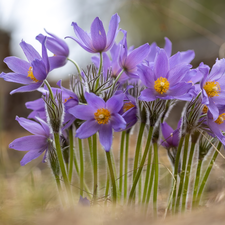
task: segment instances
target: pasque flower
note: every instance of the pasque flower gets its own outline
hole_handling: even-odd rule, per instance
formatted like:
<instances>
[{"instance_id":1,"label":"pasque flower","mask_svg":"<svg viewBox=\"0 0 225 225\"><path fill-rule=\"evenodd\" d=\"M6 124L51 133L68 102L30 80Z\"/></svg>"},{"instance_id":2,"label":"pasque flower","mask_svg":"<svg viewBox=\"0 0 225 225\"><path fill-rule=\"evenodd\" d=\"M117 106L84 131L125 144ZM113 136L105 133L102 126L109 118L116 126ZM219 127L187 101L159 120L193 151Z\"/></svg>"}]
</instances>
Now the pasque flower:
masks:
<instances>
[{"instance_id":1,"label":"pasque flower","mask_svg":"<svg viewBox=\"0 0 225 225\"><path fill-rule=\"evenodd\" d=\"M46 33L51 37L47 37L46 40L46 46L48 50L54 54L53 56L49 57L50 71L56 68L64 66L66 64L68 56L69 56L69 48L65 41L57 37L57 36L46 31ZM45 38L45 36L41 34L39 34L36 38L38 41L42 43Z\"/></svg>"},{"instance_id":2,"label":"pasque flower","mask_svg":"<svg viewBox=\"0 0 225 225\"><path fill-rule=\"evenodd\" d=\"M50 129L48 124L44 121L39 118L35 119L39 122L32 121L28 119L17 117L16 118L16 119L22 127L33 134L35 135L33 135L22 137L15 140L9 144L9 148L11 148L20 151L28 151L20 162L22 166L23 166L32 160L38 157L44 152L48 150L49 141L50 137ZM46 157L46 153L43 159L44 161Z\"/></svg>"},{"instance_id":3,"label":"pasque flower","mask_svg":"<svg viewBox=\"0 0 225 225\"><path fill-rule=\"evenodd\" d=\"M111 147L112 143L112 129L117 131L121 129L126 129L126 123L122 116L119 113L119 112L123 106L124 94L115 95L110 98L106 102L101 98L92 93L85 92L85 97L88 105L79 105L72 108L68 110L73 116L77 118L86 121L77 129L76 136L81 139L90 137L98 131L99 135L100 143L104 146L105 151L109 151Z\"/></svg>"},{"instance_id":4,"label":"pasque flower","mask_svg":"<svg viewBox=\"0 0 225 225\"><path fill-rule=\"evenodd\" d=\"M190 69L191 65L185 63L181 63L170 69L169 59L164 49L161 49L157 55L154 63L154 67L152 68L148 66L142 65L139 68L139 75L142 82L147 88L141 92L139 99L143 101L153 101L158 98L163 99L176 99L176 97L181 96L187 93L192 86L192 83L183 82L182 80L185 75ZM184 100L191 100L188 95Z\"/></svg>"},{"instance_id":5,"label":"pasque flower","mask_svg":"<svg viewBox=\"0 0 225 225\"><path fill-rule=\"evenodd\" d=\"M94 20L91 25L91 30L90 34L87 33L76 24L78 23L72 23L76 37L73 37L67 36L67 38L71 38L76 41L79 45L87 51L91 53L99 53L108 51L112 46L114 42L116 36L118 32L118 26L120 21L120 17L116 14L114 15L113 15L110 21L109 28L107 36L102 22L97 16Z\"/></svg>"},{"instance_id":6,"label":"pasque flower","mask_svg":"<svg viewBox=\"0 0 225 225\"><path fill-rule=\"evenodd\" d=\"M18 92L28 92L33 91L37 89L42 85L48 74L49 70L49 62L47 54L47 52L45 44L46 38L44 38L42 42L42 58L39 54L32 46L28 44L24 41L21 41L20 45L26 56L28 60L28 62L26 61L13 56L7 57L3 60L7 65L13 72L5 73L3 71L0 75L4 80L21 84L23 84L26 86L23 86L10 92L10 94L12 94Z\"/></svg>"}]
</instances>

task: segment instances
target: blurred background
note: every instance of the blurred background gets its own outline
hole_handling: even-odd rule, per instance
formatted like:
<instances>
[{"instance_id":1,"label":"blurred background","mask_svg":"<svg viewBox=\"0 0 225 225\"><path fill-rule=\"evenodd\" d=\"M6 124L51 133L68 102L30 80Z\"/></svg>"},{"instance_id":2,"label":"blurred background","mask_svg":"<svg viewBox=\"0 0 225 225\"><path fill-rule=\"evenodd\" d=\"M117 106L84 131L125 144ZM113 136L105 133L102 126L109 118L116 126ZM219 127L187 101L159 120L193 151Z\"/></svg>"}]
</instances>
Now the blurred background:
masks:
<instances>
[{"instance_id":1,"label":"blurred background","mask_svg":"<svg viewBox=\"0 0 225 225\"><path fill-rule=\"evenodd\" d=\"M4 58L11 55L26 59L19 45L22 39L33 46L40 52L40 43L34 39L40 33L44 33L44 29L62 38L66 36L75 36L71 24L75 22L86 31L90 32L90 26L95 17L100 17L104 24L106 30L108 30L108 25L112 15L118 13L121 19L119 27L128 32L128 45L137 47L147 42L150 44L155 41L160 47L164 47L164 37L168 37L173 43L172 53L191 49L195 51L196 56L192 63L193 67L197 67L201 61L211 66L215 63L216 58L220 58L225 57L225 0L219 0L107 0L0 0L0 71L9 72L8 68L3 62ZM15 213L19 213L18 209L28 211L32 214L34 208L45 209L49 202L54 203L53 199L55 198L51 189L54 184L53 180L49 178L49 172L47 166L40 163L41 159L35 160L24 168L21 168L19 164L23 154L13 150L8 150L8 144L14 139L25 135L24 131L15 120L15 116L25 117L29 114L24 105L26 101L34 100L40 96L38 92L26 93L20 93L10 96L9 92L20 85L8 83L1 79L0 84L0 129L1 133L0 172L1 177L14 178L9 182L5 183L1 181L0 190L2 194L7 189L7 196L0 198L0 202L7 202L5 211L0 211L0 216L5 215L6 220L10 218L14 225L14 220L5 212L12 206L11 198L17 198L17 208ZM76 43L70 39L66 40L70 48L70 58L74 60L84 69L90 62L91 54L86 52ZM65 67L52 71L49 77L49 81L54 85L58 79L62 79L65 85L68 80L68 75L77 72L71 63L67 63ZM18 180L29 184L29 188L24 187L29 194L21 194L22 187L16 191L12 188L17 184ZM224 182L216 180L212 185L211 189L219 188L221 190ZM35 206L31 207L27 203L30 201L35 201ZM117 42L121 39L122 35L118 35ZM21 215L21 224L25 224L23 220ZM23 201L23 206L20 208L21 201ZM41 176L43 170L47 171ZM17 176L17 180L13 179Z\"/></svg>"}]
</instances>

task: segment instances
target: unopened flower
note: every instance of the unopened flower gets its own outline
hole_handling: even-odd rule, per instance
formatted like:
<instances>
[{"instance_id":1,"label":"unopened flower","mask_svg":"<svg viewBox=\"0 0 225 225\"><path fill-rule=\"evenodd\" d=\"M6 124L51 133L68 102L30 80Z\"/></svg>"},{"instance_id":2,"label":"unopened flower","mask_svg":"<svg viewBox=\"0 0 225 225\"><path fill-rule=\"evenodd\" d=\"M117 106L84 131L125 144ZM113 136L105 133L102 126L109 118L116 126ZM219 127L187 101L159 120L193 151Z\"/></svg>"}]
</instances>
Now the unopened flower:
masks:
<instances>
[{"instance_id":1,"label":"unopened flower","mask_svg":"<svg viewBox=\"0 0 225 225\"><path fill-rule=\"evenodd\" d=\"M72 115L81 120L85 120L85 122L77 129L76 136L81 139L87 138L95 134L98 130L99 134L100 143L104 146L105 151L109 151L111 147L112 143L112 131L113 129L117 131L121 129L125 129L126 123L122 116L119 113L119 112L123 106L124 94L115 95L107 100L107 103L101 98L92 93L85 92L85 97L88 105L79 105L72 108L68 110Z\"/></svg>"}]
</instances>

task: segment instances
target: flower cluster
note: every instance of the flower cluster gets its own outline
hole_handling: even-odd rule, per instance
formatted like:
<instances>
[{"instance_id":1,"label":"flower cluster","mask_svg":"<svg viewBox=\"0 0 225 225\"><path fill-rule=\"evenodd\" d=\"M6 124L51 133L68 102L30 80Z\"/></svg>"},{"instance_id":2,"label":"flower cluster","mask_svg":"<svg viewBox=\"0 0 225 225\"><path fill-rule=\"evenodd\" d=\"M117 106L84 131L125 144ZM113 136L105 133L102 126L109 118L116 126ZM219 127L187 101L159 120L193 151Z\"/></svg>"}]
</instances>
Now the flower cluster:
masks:
<instances>
[{"instance_id":1,"label":"flower cluster","mask_svg":"<svg viewBox=\"0 0 225 225\"><path fill-rule=\"evenodd\" d=\"M202 63L196 68L192 68L191 62L195 56L194 51L190 50L183 52L178 52L172 55L172 44L169 39L165 37L165 44L164 48L157 47L156 43L146 44L136 48L127 46L127 32L119 28L120 17L116 14L111 17L107 34L101 20L97 16L91 25L90 33L85 32L76 22L71 23L75 33L74 37L66 36L79 44L81 48L91 53L95 54L92 58L93 65L89 67L87 71L81 70L77 64L69 58L69 49L65 41L48 32L46 36L40 33L36 38L42 46L42 56L31 45L22 40L20 45L26 56L27 61L11 56L3 60L13 72L6 73L2 72L0 77L7 81L24 85L10 93L36 91L42 92L42 98L26 103L26 107L32 111L27 119L17 117L16 119L23 127L35 135L19 138L12 142L8 147L21 151L29 151L20 162L22 166L46 152L44 160L52 156L48 153L49 149L56 152L63 177L66 184L67 176L63 163L74 160L65 159L61 160L60 151L72 143L72 139L77 138L80 140L88 138L90 142L90 148L96 149L96 134L98 134L100 142L107 154L108 165L112 180L113 190L115 189L110 159L108 154L111 150L113 141L113 132L121 132L123 138L125 133L129 135L131 129L141 123L140 134L145 129L149 131L148 139L145 150L141 158L138 171L134 177L134 181L129 198L133 199L134 191L148 153L150 145L161 144L172 154L175 177L177 176L177 166L180 160L175 158L180 154L184 137L188 137L186 145L190 136L194 139L196 131L200 134L204 133L218 139L224 146L225 144L225 92L225 59L217 59L211 70L208 66ZM48 74L54 69L64 66L69 61L74 63L78 74L71 77L70 89L63 87L61 81L57 82L58 87L51 88L47 80ZM177 101L185 101L187 104L177 129L174 131L166 122L170 111ZM115 40L120 31L124 37L116 44ZM140 143L143 135L140 135L136 149L140 149ZM116 195L113 191L112 197L116 200ZM154 152L154 160L157 160L156 152ZM74 154L70 152L69 159ZM72 172L68 170L69 177ZM73 136L71 140L70 130ZM139 153L134 157L140 157Z\"/></svg>"}]
</instances>

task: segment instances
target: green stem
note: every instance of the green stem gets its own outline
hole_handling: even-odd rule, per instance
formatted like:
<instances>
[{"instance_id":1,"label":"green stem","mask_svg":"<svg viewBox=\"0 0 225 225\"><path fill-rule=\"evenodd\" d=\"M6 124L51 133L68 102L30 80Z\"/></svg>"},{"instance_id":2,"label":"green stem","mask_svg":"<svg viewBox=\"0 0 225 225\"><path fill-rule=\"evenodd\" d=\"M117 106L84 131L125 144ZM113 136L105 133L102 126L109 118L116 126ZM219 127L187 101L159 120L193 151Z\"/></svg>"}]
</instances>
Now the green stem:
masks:
<instances>
[{"instance_id":1,"label":"green stem","mask_svg":"<svg viewBox=\"0 0 225 225\"><path fill-rule=\"evenodd\" d=\"M201 168L203 161L202 159L198 159L198 163L196 171L195 181L194 186L193 195L192 206L195 206L196 202L196 198L198 189L199 182L201 173Z\"/></svg>"},{"instance_id":2,"label":"green stem","mask_svg":"<svg viewBox=\"0 0 225 225\"><path fill-rule=\"evenodd\" d=\"M112 90L113 90L116 84L124 71L124 69L122 69L122 70L119 74L114 81L113 85L112 86Z\"/></svg>"},{"instance_id":3,"label":"green stem","mask_svg":"<svg viewBox=\"0 0 225 225\"><path fill-rule=\"evenodd\" d=\"M142 195L142 177L143 177L141 173L140 178L138 182L138 202L141 203ZM139 161L141 161L142 155L142 151L140 151L139 154Z\"/></svg>"},{"instance_id":4,"label":"green stem","mask_svg":"<svg viewBox=\"0 0 225 225\"><path fill-rule=\"evenodd\" d=\"M93 152L92 139L91 137L88 137L88 143L90 154L91 162L93 165Z\"/></svg>"},{"instance_id":5,"label":"green stem","mask_svg":"<svg viewBox=\"0 0 225 225\"><path fill-rule=\"evenodd\" d=\"M52 99L54 99L54 95L52 91L51 87L47 80L44 80L44 82L47 87L49 91L49 93ZM53 107L54 109L54 104Z\"/></svg>"},{"instance_id":6,"label":"green stem","mask_svg":"<svg viewBox=\"0 0 225 225\"><path fill-rule=\"evenodd\" d=\"M181 136L178 147L176 155L175 163L174 168L174 178L173 183L175 184L170 187L175 189L172 190L174 191L170 193L172 194L173 195L172 198L172 211L174 211L175 207L176 199L176 195L177 179L178 171L180 156L182 147L184 140L184 136Z\"/></svg>"},{"instance_id":7,"label":"green stem","mask_svg":"<svg viewBox=\"0 0 225 225\"><path fill-rule=\"evenodd\" d=\"M187 134L185 137L184 149L183 152L182 169L180 175L180 179L178 192L176 204L176 210L178 211L180 207L180 200L182 195L183 189L184 179L186 170L186 166L188 151L188 146L189 142L190 134Z\"/></svg>"},{"instance_id":8,"label":"green stem","mask_svg":"<svg viewBox=\"0 0 225 225\"><path fill-rule=\"evenodd\" d=\"M182 211L184 211L186 206L187 197L189 182L191 171L193 157L195 149L196 142L192 142L191 145L191 147L189 155L188 164L187 166L185 179L183 192L182 201Z\"/></svg>"},{"instance_id":9,"label":"green stem","mask_svg":"<svg viewBox=\"0 0 225 225\"><path fill-rule=\"evenodd\" d=\"M220 141L217 147L217 151L216 149L212 157L207 169L201 182L199 190L197 196L196 201L196 205L199 205L200 199L201 201L201 196L204 189L206 183L208 179L209 175L211 171L215 161L218 155L218 151L219 152L222 145L222 144Z\"/></svg>"},{"instance_id":10,"label":"green stem","mask_svg":"<svg viewBox=\"0 0 225 225\"><path fill-rule=\"evenodd\" d=\"M93 187L93 191L94 195L93 193L94 202L96 200L97 196L98 179L98 163L97 159L98 161L97 152L97 136L95 133L93 136L93 172L94 178Z\"/></svg>"},{"instance_id":11,"label":"green stem","mask_svg":"<svg viewBox=\"0 0 225 225\"><path fill-rule=\"evenodd\" d=\"M84 182L84 166L83 153L83 149L82 140L78 138L79 151L80 159L80 196L84 197L83 196Z\"/></svg>"},{"instance_id":12,"label":"green stem","mask_svg":"<svg viewBox=\"0 0 225 225\"><path fill-rule=\"evenodd\" d=\"M95 90L97 90L99 85L99 81L102 68L103 60L103 55L101 51L100 54L100 61L98 73L98 77L96 81Z\"/></svg>"},{"instance_id":13,"label":"green stem","mask_svg":"<svg viewBox=\"0 0 225 225\"><path fill-rule=\"evenodd\" d=\"M157 203L158 187L158 180L159 174L158 157L158 146L157 142L155 142L153 143L154 153L154 159L155 175L154 185L153 194L153 206L154 214L157 218L157 211L158 213L157 207Z\"/></svg>"},{"instance_id":14,"label":"green stem","mask_svg":"<svg viewBox=\"0 0 225 225\"><path fill-rule=\"evenodd\" d=\"M127 175L128 171L128 158L129 146L129 142L130 132L126 132L125 138L126 136L125 149L125 156L124 171L124 199L126 202L127 196L127 191L128 183L127 185L128 173Z\"/></svg>"},{"instance_id":15,"label":"green stem","mask_svg":"<svg viewBox=\"0 0 225 225\"><path fill-rule=\"evenodd\" d=\"M139 167L134 180L133 183L130 193L128 203L130 204L134 196L135 190L136 190L136 186L137 184L142 171L149 149L152 137L153 132L153 128L154 127L150 126L148 136L147 141L143 155L142 159L140 163Z\"/></svg>"},{"instance_id":16,"label":"green stem","mask_svg":"<svg viewBox=\"0 0 225 225\"><path fill-rule=\"evenodd\" d=\"M127 132L123 131L121 134L120 150L120 160L119 175L119 192L120 196L122 196L122 192L123 180L123 168L124 152L124 145L125 133Z\"/></svg>"},{"instance_id":17,"label":"green stem","mask_svg":"<svg viewBox=\"0 0 225 225\"><path fill-rule=\"evenodd\" d=\"M74 149L73 134L73 129L71 126L69 129L69 142L70 146L69 147L70 151L69 158L69 170L68 177L70 183L72 179L73 167L73 163L74 153Z\"/></svg>"},{"instance_id":18,"label":"green stem","mask_svg":"<svg viewBox=\"0 0 225 225\"><path fill-rule=\"evenodd\" d=\"M75 66L79 74L81 74L81 71L77 63L74 61L68 58L66 59L71 62L75 65Z\"/></svg>"},{"instance_id":19,"label":"green stem","mask_svg":"<svg viewBox=\"0 0 225 225\"><path fill-rule=\"evenodd\" d=\"M150 173L151 164L152 158L152 147L150 147L150 150L148 156L148 162L146 171L145 182L143 193L142 202L144 204L146 200L147 192L149 183Z\"/></svg>"},{"instance_id":20,"label":"green stem","mask_svg":"<svg viewBox=\"0 0 225 225\"><path fill-rule=\"evenodd\" d=\"M106 155L108 166L109 171L111 179L112 189L112 200L115 204L116 203L117 197L116 184L114 172L112 163L111 156L110 152L108 152L110 151L106 152Z\"/></svg>"},{"instance_id":21,"label":"green stem","mask_svg":"<svg viewBox=\"0 0 225 225\"><path fill-rule=\"evenodd\" d=\"M107 204L108 194L109 196L109 192L110 178L109 171L107 168L107 177L105 191L105 195L106 201L105 199L105 204Z\"/></svg>"},{"instance_id":22,"label":"green stem","mask_svg":"<svg viewBox=\"0 0 225 225\"><path fill-rule=\"evenodd\" d=\"M54 138L56 150L59 163L62 175L67 191L67 192L70 196L71 191L70 188L70 184L68 179L65 167L63 156L60 143L59 133L54 133Z\"/></svg>"}]
</instances>

